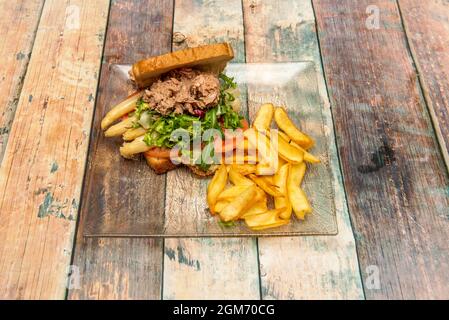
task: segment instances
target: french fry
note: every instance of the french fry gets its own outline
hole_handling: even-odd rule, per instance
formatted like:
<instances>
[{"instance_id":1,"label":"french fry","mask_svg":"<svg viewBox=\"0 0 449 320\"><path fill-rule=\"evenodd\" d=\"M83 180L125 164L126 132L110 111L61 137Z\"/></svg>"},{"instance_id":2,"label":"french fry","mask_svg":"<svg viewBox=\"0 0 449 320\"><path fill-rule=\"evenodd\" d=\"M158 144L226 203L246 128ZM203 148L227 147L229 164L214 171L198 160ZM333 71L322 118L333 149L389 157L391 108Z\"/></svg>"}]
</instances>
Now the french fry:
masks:
<instances>
[{"instance_id":1,"label":"french fry","mask_svg":"<svg viewBox=\"0 0 449 320\"><path fill-rule=\"evenodd\" d=\"M224 164L244 164L255 165L258 161L257 156L255 155L239 155L234 153L232 154L226 154L223 160Z\"/></svg>"},{"instance_id":2,"label":"french fry","mask_svg":"<svg viewBox=\"0 0 449 320\"><path fill-rule=\"evenodd\" d=\"M260 177L264 180L269 184L274 186L275 185L274 180L274 175L266 175L262 177Z\"/></svg>"},{"instance_id":3,"label":"french fry","mask_svg":"<svg viewBox=\"0 0 449 320\"><path fill-rule=\"evenodd\" d=\"M211 213L214 214L216 213L215 206L219 195L221 194L225 187L227 182L228 174L226 166L222 164L218 168L210 182L207 188L207 200Z\"/></svg>"},{"instance_id":4,"label":"french fry","mask_svg":"<svg viewBox=\"0 0 449 320\"><path fill-rule=\"evenodd\" d=\"M243 213L240 217L240 219L244 219L249 216L266 212L267 210L268 212L267 200L265 196L263 199L259 201L254 204Z\"/></svg>"},{"instance_id":5,"label":"french fry","mask_svg":"<svg viewBox=\"0 0 449 320\"><path fill-rule=\"evenodd\" d=\"M279 135L278 138L278 148L279 156L285 160L292 163L300 163L303 161L304 153L299 149L295 147L288 143L283 137Z\"/></svg>"},{"instance_id":6,"label":"french fry","mask_svg":"<svg viewBox=\"0 0 449 320\"><path fill-rule=\"evenodd\" d=\"M284 108L280 107L275 109L274 115L275 121L279 128L287 134L291 139L302 147L308 149L313 146L314 142L309 136L301 132L294 124L289 118L287 113Z\"/></svg>"},{"instance_id":7,"label":"french fry","mask_svg":"<svg viewBox=\"0 0 449 320\"><path fill-rule=\"evenodd\" d=\"M276 209L283 208L285 209L279 214L280 218L286 220L290 219L292 212L292 207L290 201L288 197L287 188L287 182L290 166L289 164L284 164L274 176L274 183L282 194L283 196L278 197L274 197L274 204Z\"/></svg>"},{"instance_id":8,"label":"french fry","mask_svg":"<svg viewBox=\"0 0 449 320\"><path fill-rule=\"evenodd\" d=\"M297 218L303 220L306 214L311 214L312 210L311 206L304 192L300 187L302 181L306 170L305 162L297 165L291 165L288 177L287 183L287 187L288 197Z\"/></svg>"},{"instance_id":9,"label":"french fry","mask_svg":"<svg viewBox=\"0 0 449 320\"><path fill-rule=\"evenodd\" d=\"M282 193L276 189L277 188L270 184L270 182L265 179L265 176L257 176L253 174L248 174L249 178L255 182L261 189L270 195L274 197L277 197L282 196Z\"/></svg>"},{"instance_id":10,"label":"french fry","mask_svg":"<svg viewBox=\"0 0 449 320\"><path fill-rule=\"evenodd\" d=\"M144 136L142 136L137 138L131 142L128 143L124 143L122 147L120 147L120 153L123 157L127 158L131 158L136 154L145 152L151 149L144 141Z\"/></svg>"},{"instance_id":11,"label":"french fry","mask_svg":"<svg viewBox=\"0 0 449 320\"><path fill-rule=\"evenodd\" d=\"M289 143L290 143L291 139L288 135L283 132L279 130L278 131L278 135L283 138L283 139Z\"/></svg>"},{"instance_id":12,"label":"french fry","mask_svg":"<svg viewBox=\"0 0 449 320\"><path fill-rule=\"evenodd\" d=\"M232 201L232 199L226 200L218 200L215 204L214 208L216 213L220 213L224 208L225 207Z\"/></svg>"},{"instance_id":13,"label":"french fry","mask_svg":"<svg viewBox=\"0 0 449 320\"><path fill-rule=\"evenodd\" d=\"M232 164L231 167L234 170L245 176L251 173L255 173L256 171L256 165L252 164Z\"/></svg>"},{"instance_id":14,"label":"french fry","mask_svg":"<svg viewBox=\"0 0 449 320\"><path fill-rule=\"evenodd\" d=\"M238 219L245 211L246 209L250 207L255 203L260 200L259 194L255 185L252 185L247 187L244 191L231 202L226 206L223 209L219 214L222 221L227 222Z\"/></svg>"},{"instance_id":15,"label":"french fry","mask_svg":"<svg viewBox=\"0 0 449 320\"><path fill-rule=\"evenodd\" d=\"M229 200L234 198L241 194L242 192L246 190L247 186L245 185L236 185L224 190L223 191L217 198L220 202L220 200Z\"/></svg>"},{"instance_id":16,"label":"french fry","mask_svg":"<svg viewBox=\"0 0 449 320\"><path fill-rule=\"evenodd\" d=\"M284 164L288 163L287 161L280 157L278 157L278 166L279 168L283 166Z\"/></svg>"},{"instance_id":17,"label":"french fry","mask_svg":"<svg viewBox=\"0 0 449 320\"><path fill-rule=\"evenodd\" d=\"M231 167L229 171L229 179L234 185L239 186L243 185L244 186L249 186L254 185L254 182L235 170Z\"/></svg>"},{"instance_id":18,"label":"french fry","mask_svg":"<svg viewBox=\"0 0 449 320\"><path fill-rule=\"evenodd\" d=\"M308 162L312 164L316 164L321 162L320 159L313 155L293 141L290 141L290 144L302 151L304 154L304 161Z\"/></svg>"},{"instance_id":19,"label":"french fry","mask_svg":"<svg viewBox=\"0 0 449 320\"><path fill-rule=\"evenodd\" d=\"M110 137L119 136L125 133L128 129L132 128L133 124L137 119L136 115L125 119L110 127L104 132L105 136L106 137Z\"/></svg>"},{"instance_id":20,"label":"french fry","mask_svg":"<svg viewBox=\"0 0 449 320\"><path fill-rule=\"evenodd\" d=\"M131 141L135 139L140 136L144 135L146 133L146 129L142 128L144 127L141 127L137 128L133 128L129 129L123 133L123 137L124 141ZM108 128L107 132L109 130Z\"/></svg>"},{"instance_id":21,"label":"french fry","mask_svg":"<svg viewBox=\"0 0 449 320\"><path fill-rule=\"evenodd\" d=\"M101 127L104 131L106 129L113 123L121 117L135 110L137 101L142 97L144 91L140 91L133 94L110 110L102 120L101 123Z\"/></svg>"},{"instance_id":22,"label":"french fry","mask_svg":"<svg viewBox=\"0 0 449 320\"><path fill-rule=\"evenodd\" d=\"M278 167L278 157L277 153L275 149L276 146L271 145L270 141L267 136L257 131L253 127L243 132L248 141L248 145L256 149L258 153L258 158L259 162L256 167L256 171L257 175L272 175L277 171Z\"/></svg>"},{"instance_id":23,"label":"french fry","mask_svg":"<svg viewBox=\"0 0 449 320\"><path fill-rule=\"evenodd\" d=\"M304 178L307 167L305 163L302 163L298 164L291 164L290 166L289 173L289 177L295 185L300 186Z\"/></svg>"},{"instance_id":24,"label":"french fry","mask_svg":"<svg viewBox=\"0 0 449 320\"><path fill-rule=\"evenodd\" d=\"M299 187L289 187L288 191L289 193L289 198L294 212L298 219L303 220L304 220L306 214L308 214L312 213L312 208L310 204L304 191Z\"/></svg>"},{"instance_id":25,"label":"french fry","mask_svg":"<svg viewBox=\"0 0 449 320\"><path fill-rule=\"evenodd\" d=\"M268 164L260 163L256 165L256 175L261 176L266 176L273 175L276 171L276 166L271 165L273 164Z\"/></svg>"},{"instance_id":26,"label":"french fry","mask_svg":"<svg viewBox=\"0 0 449 320\"><path fill-rule=\"evenodd\" d=\"M260 228L268 228L271 226L277 226L285 224L289 223L288 222L288 221L280 219L279 217L279 213L284 209L282 208L278 208L280 209L275 209L264 212L264 213L247 216L245 219L245 223L251 228L259 228L259 230L261 230Z\"/></svg>"},{"instance_id":27,"label":"french fry","mask_svg":"<svg viewBox=\"0 0 449 320\"><path fill-rule=\"evenodd\" d=\"M259 108L254 121L253 126L256 130L264 132L270 128L273 116L274 110L274 105L270 103L266 103L268 104L264 104Z\"/></svg>"},{"instance_id":28,"label":"french fry","mask_svg":"<svg viewBox=\"0 0 449 320\"><path fill-rule=\"evenodd\" d=\"M256 231L264 230L266 229L279 227L285 225L289 223L289 220L285 220L279 219L276 223L268 225L264 225L257 227L252 227L251 230Z\"/></svg>"}]
</instances>

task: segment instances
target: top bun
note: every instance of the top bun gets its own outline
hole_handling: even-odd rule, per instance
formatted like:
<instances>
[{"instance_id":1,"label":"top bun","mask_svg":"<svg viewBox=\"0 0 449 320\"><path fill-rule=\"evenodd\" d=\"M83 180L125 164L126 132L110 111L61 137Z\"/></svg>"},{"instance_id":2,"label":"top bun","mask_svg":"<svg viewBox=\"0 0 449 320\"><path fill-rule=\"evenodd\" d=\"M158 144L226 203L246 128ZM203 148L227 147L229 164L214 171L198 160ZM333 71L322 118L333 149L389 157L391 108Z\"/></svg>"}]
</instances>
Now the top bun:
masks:
<instances>
[{"instance_id":1,"label":"top bun","mask_svg":"<svg viewBox=\"0 0 449 320\"><path fill-rule=\"evenodd\" d=\"M223 71L228 61L234 58L234 54L231 45L227 43L220 43L201 46L193 48L189 48L146 59L133 64L130 74L131 78L135 81L139 88L149 87L153 82L157 80L159 76L172 70L185 67L192 67L204 71L212 72L217 74Z\"/></svg>"}]
</instances>

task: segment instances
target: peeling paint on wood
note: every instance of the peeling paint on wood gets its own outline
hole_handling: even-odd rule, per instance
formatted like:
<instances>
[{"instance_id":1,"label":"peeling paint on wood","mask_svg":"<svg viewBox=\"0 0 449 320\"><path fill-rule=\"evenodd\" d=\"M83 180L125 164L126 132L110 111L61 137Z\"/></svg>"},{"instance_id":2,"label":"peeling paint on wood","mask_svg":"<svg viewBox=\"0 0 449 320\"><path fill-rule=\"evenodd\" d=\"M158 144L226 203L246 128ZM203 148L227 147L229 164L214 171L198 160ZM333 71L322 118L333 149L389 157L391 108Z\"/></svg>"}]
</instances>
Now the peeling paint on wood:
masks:
<instances>
[{"instance_id":1,"label":"peeling paint on wood","mask_svg":"<svg viewBox=\"0 0 449 320\"><path fill-rule=\"evenodd\" d=\"M92 35L105 28L109 2L105 0L96 1L80 0L70 1L70 5L78 7L80 13L79 28L70 30L64 17L68 2L53 0L47 0L44 5L34 44L33 52L28 66L4 158L0 170L0 217L2 221L0 236L0 297L15 299L61 299L65 297L67 278L67 268L70 262L75 226L76 211L70 204L73 199L79 199L84 170L84 157L77 159L78 155L87 153L87 138L82 131L89 132L94 103L78 103L91 92L95 91L97 80L94 76L99 67L102 49ZM78 67L81 72L75 78L83 81L60 82L61 69L51 67L64 64ZM40 11L40 1L26 1L28 7L23 13L32 15L30 10ZM61 165L57 172L50 174L52 161ZM24 36L29 37L31 31L25 31ZM5 1L1 5L17 2ZM29 101L30 94L35 97ZM62 95L68 99L61 100Z\"/></svg>"},{"instance_id":2,"label":"peeling paint on wood","mask_svg":"<svg viewBox=\"0 0 449 320\"><path fill-rule=\"evenodd\" d=\"M99 210L106 201L123 201L122 197L118 197L111 188L117 187L121 190L117 183L123 172L116 172L93 185L93 189L85 187L75 250L73 263L80 268L80 273L84 275L81 280L79 288L72 288L68 294L68 299L157 299L161 298L162 278L163 239L83 238L86 214L89 209L86 205L89 193L94 194L93 203ZM131 63L145 58L149 55L155 55L167 52L171 47L171 36L173 13L173 1L159 0L136 1L132 0L117 0L112 3L105 42L105 49L93 130L98 130L103 108L108 98L104 89L110 79L110 63ZM132 205L148 208L143 197L151 193L154 197L163 198L164 191L158 183L156 191L142 190L146 195L134 197L138 203ZM136 169L136 163L130 163L126 175L132 179L140 174ZM98 143L98 133L94 132L89 156L92 157L93 146ZM162 202L149 215L164 210ZM151 174L147 166L143 161L142 170ZM120 159L116 147L111 151ZM87 176L98 173L91 168ZM164 176L156 178L163 184ZM138 182L132 186L136 188L142 187ZM131 188L126 191L137 193L136 189ZM97 188L104 182L103 191ZM100 154L98 161L103 161ZM76 201L72 206L79 206ZM114 203L112 208L119 208ZM119 214L116 210L113 214ZM108 193L104 192L105 187Z\"/></svg>"},{"instance_id":3,"label":"peeling paint on wood","mask_svg":"<svg viewBox=\"0 0 449 320\"><path fill-rule=\"evenodd\" d=\"M400 0L399 3L405 30L408 40L421 81L424 96L432 118L434 126L448 170L449 170L449 72L447 72L449 64L449 1L429 0L424 5L422 1L414 0Z\"/></svg>"},{"instance_id":4,"label":"peeling paint on wood","mask_svg":"<svg viewBox=\"0 0 449 320\"><path fill-rule=\"evenodd\" d=\"M2 45L0 47L0 59L2 62L2 67L0 71L0 163L1 163L8 140L11 125L14 117L28 64L30 54L32 50L39 19L42 11L44 0L22 0L18 1L0 1L0 11L2 15L2 19L0 19L0 37ZM13 52L17 52L14 56Z\"/></svg>"},{"instance_id":5,"label":"peeling paint on wood","mask_svg":"<svg viewBox=\"0 0 449 320\"><path fill-rule=\"evenodd\" d=\"M449 185L447 173L421 92L407 43L396 1L384 0L335 1L330 0L314 0L321 49L337 135L339 139L338 146L352 221L355 230L362 276L366 280L372 274L373 266L379 271L380 285L377 289L366 287L365 294L368 299L444 299L449 297L449 277L445 270L449 269L449 221L441 217L443 210L449 211L449 197L425 194L422 190L441 190ZM380 9L382 22L379 29L368 29L362 24L367 18L366 9L368 5L375 5ZM362 114L347 105L367 104L370 108ZM376 154L382 147L388 156L383 156L384 166ZM389 108L402 107L406 112L398 113ZM363 170L368 164L370 169Z\"/></svg>"}]
</instances>

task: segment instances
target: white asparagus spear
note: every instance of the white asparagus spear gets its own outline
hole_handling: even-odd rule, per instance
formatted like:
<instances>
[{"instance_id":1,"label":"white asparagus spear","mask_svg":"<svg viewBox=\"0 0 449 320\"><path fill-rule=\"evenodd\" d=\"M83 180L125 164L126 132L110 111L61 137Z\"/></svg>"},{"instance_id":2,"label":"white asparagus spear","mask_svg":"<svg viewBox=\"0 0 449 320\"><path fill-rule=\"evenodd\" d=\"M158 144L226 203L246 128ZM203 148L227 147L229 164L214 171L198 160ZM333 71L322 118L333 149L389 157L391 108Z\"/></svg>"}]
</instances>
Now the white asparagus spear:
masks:
<instances>
[{"instance_id":1,"label":"white asparagus spear","mask_svg":"<svg viewBox=\"0 0 449 320\"><path fill-rule=\"evenodd\" d=\"M136 107L136 102L143 96L143 90L132 95L117 105L106 114L101 123L101 127L104 131L106 129L113 123L121 117L130 112L134 111Z\"/></svg>"},{"instance_id":2,"label":"white asparagus spear","mask_svg":"<svg viewBox=\"0 0 449 320\"><path fill-rule=\"evenodd\" d=\"M144 135L146 133L146 129L142 128L144 127L139 127L137 128L133 128L126 130L127 131L123 133L123 139L126 141L131 141L135 139L140 136Z\"/></svg>"},{"instance_id":3,"label":"white asparagus spear","mask_svg":"<svg viewBox=\"0 0 449 320\"><path fill-rule=\"evenodd\" d=\"M106 137L111 137L118 136L124 134L128 130L132 130L132 128L133 124L137 121L137 117L136 116L132 116L127 118L108 128L104 133ZM132 140L134 139L129 139Z\"/></svg>"},{"instance_id":4,"label":"white asparagus spear","mask_svg":"<svg viewBox=\"0 0 449 320\"><path fill-rule=\"evenodd\" d=\"M145 152L149 150L150 150L150 148L144 141L144 136L140 136L131 142L127 143L124 143L122 147L120 149L120 153L123 157L127 158L131 158L136 154Z\"/></svg>"}]
</instances>

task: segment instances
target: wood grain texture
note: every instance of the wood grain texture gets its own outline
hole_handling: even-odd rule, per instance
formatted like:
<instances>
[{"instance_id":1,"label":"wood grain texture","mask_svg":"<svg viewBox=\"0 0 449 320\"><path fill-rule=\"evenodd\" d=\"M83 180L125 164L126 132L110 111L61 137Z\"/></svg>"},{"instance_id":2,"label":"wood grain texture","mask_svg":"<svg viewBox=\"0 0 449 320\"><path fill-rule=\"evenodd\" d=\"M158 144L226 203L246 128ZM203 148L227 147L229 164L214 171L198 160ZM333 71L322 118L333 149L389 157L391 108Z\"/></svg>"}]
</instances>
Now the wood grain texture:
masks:
<instances>
[{"instance_id":1,"label":"wood grain texture","mask_svg":"<svg viewBox=\"0 0 449 320\"><path fill-rule=\"evenodd\" d=\"M256 241L252 239L165 239L164 278L163 299L259 299L259 286ZM188 1L176 1L174 23L174 50L188 46L198 45L204 43L227 41L231 42L236 53L235 62L244 62L243 25L241 2L237 0L227 1L220 0L214 1L190 0ZM204 202L208 180L201 180L194 177L186 170L176 170L167 174L166 215L168 220L171 215L186 215ZM208 214L206 210L202 210L200 214Z\"/></svg>"},{"instance_id":2,"label":"wood grain texture","mask_svg":"<svg viewBox=\"0 0 449 320\"><path fill-rule=\"evenodd\" d=\"M1 0L0 3L0 11L2 14L2 19L0 19L0 58L2 62L2 67L0 70L0 163L3 158L4 151L8 140L9 133L16 109L33 45L39 20L41 15L44 1L40 0L26 1L28 0L14 1Z\"/></svg>"},{"instance_id":3,"label":"wood grain texture","mask_svg":"<svg viewBox=\"0 0 449 320\"><path fill-rule=\"evenodd\" d=\"M313 2L317 18L320 43L335 123L348 203L355 231L360 263L364 278L372 280L372 275L379 275L380 287L372 286L375 282L366 283L366 298L373 299L449 298L449 276L446 271L449 266L449 196L448 189L449 181L420 89L407 45L396 2L387 0L341 1L318 0ZM379 29L366 28L367 8L370 4L380 9Z\"/></svg>"},{"instance_id":4,"label":"wood grain texture","mask_svg":"<svg viewBox=\"0 0 449 320\"><path fill-rule=\"evenodd\" d=\"M447 168L449 168L449 69L449 1L433 0L427 1L424 6L422 1L412 0L402 0L398 2L402 16L404 27L416 65L420 77L424 95L445 160Z\"/></svg>"},{"instance_id":5,"label":"wood grain texture","mask_svg":"<svg viewBox=\"0 0 449 320\"><path fill-rule=\"evenodd\" d=\"M354 239L345 200L334 137L332 119L323 75L321 69L320 55L316 36L313 9L310 0L291 2L279 1L243 0L245 33L246 55L247 62L314 61L317 72L318 87L321 97L322 112L325 124L326 141L329 151L334 182L335 204L337 210L338 236L299 237L293 238L259 238L259 244L262 299L362 299L363 294ZM307 118L300 122L305 123L311 119ZM251 115L256 110L250 110Z\"/></svg>"},{"instance_id":6,"label":"wood grain texture","mask_svg":"<svg viewBox=\"0 0 449 320\"><path fill-rule=\"evenodd\" d=\"M105 0L97 1L72 1L68 2L47 0L44 6L25 80L0 171L0 260L0 297L5 298L64 298L66 289L68 267L70 260L87 149L87 144L93 111L93 102L88 97L95 94L103 42L98 35L104 33L109 3Z\"/></svg>"},{"instance_id":7,"label":"wood grain texture","mask_svg":"<svg viewBox=\"0 0 449 320\"><path fill-rule=\"evenodd\" d=\"M145 200L149 194L160 199L160 207L148 210L149 214L163 213L164 205L164 176L158 177L153 186L148 186L143 196L138 189L138 174L151 173L144 161L125 163L115 150L120 171L107 170L106 174L102 174L103 180L95 179L95 174L101 174L103 165L100 152L94 157L94 151L100 144L99 120L101 121L105 106L110 98L103 90L110 79L110 65L114 63L130 63L148 56L164 53L171 50L171 38L173 1L143 1L122 0L114 1L111 7L105 46L104 57L92 137L89 163L98 166L87 173L87 183L92 183L92 187L86 186L83 199L88 199L89 190L101 198L97 203L119 204L120 190L126 190L125 203L129 208L146 208ZM73 264L79 268L81 277L80 287L69 291L69 299L159 299L161 295L163 240L157 239L83 238L83 231L87 210L92 209L83 203ZM118 176L123 174L123 169L129 177L136 179L137 184L133 184L129 178L125 184ZM100 186L107 191L99 192ZM95 208L95 210L102 210L105 208ZM118 190L117 184L122 184ZM91 199L94 205L96 199Z\"/></svg>"}]
</instances>

